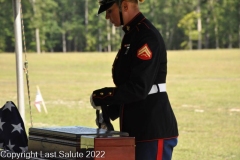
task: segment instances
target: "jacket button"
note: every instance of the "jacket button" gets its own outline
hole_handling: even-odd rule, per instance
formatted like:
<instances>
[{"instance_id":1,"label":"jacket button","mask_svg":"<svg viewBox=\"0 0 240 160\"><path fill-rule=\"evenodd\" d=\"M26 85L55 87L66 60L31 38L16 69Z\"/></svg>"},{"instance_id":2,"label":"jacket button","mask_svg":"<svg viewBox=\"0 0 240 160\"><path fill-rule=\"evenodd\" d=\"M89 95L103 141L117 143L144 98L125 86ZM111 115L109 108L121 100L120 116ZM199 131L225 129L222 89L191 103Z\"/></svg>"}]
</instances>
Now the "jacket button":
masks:
<instances>
[{"instance_id":1,"label":"jacket button","mask_svg":"<svg viewBox=\"0 0 240 160\"><path fill-rule=\"evenodd\" d=\"M105 94L101 92L100 95L104 95Z\"/></svg>"},{"instance_id":2,"label":"jacket button","mask_svg":"<svg viewBox=\"0 0 240 160\"><path fill-rule=\"evenodd\" d=\"M109 92L109 95L112 95L112 92Z\"/></svg>"}]
</instances>

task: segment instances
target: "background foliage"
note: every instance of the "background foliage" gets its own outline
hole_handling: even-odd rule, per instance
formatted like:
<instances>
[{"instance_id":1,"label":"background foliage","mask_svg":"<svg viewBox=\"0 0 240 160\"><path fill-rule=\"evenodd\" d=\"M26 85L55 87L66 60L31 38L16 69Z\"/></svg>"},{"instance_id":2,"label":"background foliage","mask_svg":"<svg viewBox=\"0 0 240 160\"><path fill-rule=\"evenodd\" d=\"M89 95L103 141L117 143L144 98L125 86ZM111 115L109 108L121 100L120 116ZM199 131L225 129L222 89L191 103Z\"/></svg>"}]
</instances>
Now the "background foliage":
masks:
<instances>
[{"instance_id":1,"label":"background foliage","mask_svg":"<svg viewBox=\"0 0 240 160\"><path fill-rule=\"evenodd\" d=\"M115 51L119 48L121 38L123 34L121 28L116 28L106 21L104 13L97 17L98 4L98 0L22 0L23 17L27 48L28 52L60 52L83 51ZM189 49L214 48L240 48L240 0L161 0L147 0L139 5L143 14L154 24L164 37L168 50ZM14 35L12 0L0 0L0 52L14 52ZM40 47L40 51L37 50L37 42ZM39 39L36 35L37 30L39 33Z\"/></svg>"}]
</instances>

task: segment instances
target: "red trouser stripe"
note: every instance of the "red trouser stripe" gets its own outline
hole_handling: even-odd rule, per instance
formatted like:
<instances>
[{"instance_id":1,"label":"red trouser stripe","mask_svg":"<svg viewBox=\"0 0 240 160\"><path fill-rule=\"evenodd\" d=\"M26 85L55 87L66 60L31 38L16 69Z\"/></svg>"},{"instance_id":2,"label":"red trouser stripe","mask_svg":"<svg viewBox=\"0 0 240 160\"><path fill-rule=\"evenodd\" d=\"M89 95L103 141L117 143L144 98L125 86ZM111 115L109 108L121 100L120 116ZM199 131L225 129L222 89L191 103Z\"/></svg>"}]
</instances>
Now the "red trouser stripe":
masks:
<instances>
[{"instance_id":1,"label":"red trouser stripe","mask_svg":"<svg viewBox=\"0 0 240 160\"><path fill-rule=\"evenodd\" d=\"M164 141L165 140L162 139L158 140L158 149L157 156L157 160L162 160L163 154L163 149Z\"/></svg>"}]
</instances>

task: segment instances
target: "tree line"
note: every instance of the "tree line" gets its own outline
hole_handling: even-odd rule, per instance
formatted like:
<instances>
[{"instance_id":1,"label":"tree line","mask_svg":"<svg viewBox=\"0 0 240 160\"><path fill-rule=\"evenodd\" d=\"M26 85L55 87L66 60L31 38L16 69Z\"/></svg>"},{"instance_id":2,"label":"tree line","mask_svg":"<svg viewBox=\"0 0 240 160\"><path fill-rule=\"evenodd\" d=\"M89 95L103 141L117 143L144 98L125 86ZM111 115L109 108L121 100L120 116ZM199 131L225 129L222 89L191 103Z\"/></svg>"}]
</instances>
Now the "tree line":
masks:
<instances>
[{"instance_id":1,"label":"tree line","mask_svg":"<svg viewBox=\"0 0 240 160\"><path fill-rule=\"evenodd\" d=\"M108 51L118 51L123 34L121 27L116 28L105 19L105 13L97 15L99 5L97 0L21 0L22 8L22 17L24 28L27 52L67 52ZM163 36L168 50L191 49L240 48L240 0L147 0L143 3L140 3L141 12L153 23ZM0 52L14 52L15 44L14 40L13 11L11 0L0 0Z\"/></svg>"}]
</instances>

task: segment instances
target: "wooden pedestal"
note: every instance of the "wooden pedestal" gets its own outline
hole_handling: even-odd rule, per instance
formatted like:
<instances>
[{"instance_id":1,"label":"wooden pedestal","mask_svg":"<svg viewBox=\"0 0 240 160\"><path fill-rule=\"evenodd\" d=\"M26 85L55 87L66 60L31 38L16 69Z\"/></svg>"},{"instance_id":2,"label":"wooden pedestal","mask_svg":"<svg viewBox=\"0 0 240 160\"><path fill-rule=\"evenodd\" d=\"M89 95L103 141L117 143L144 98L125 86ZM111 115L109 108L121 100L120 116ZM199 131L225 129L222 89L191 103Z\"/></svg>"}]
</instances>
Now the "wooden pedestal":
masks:
<instances>
[{"instance_id":1,"label":"wooden pedestal","mask_svg":"<svg viewBox=\"0 0 240 160\"><path fill-rule=\"evenodd\" d=\"M84 127L74 126L69 127L41 128L29 128L29 152L37 153L38 157L46 159L55 159L92 160L121 160L126 159L131 160L135 160L135 137L128 137L128 134L123 132L111 131L111 132L101 129L97 129Z\"/></svg>"}]
</instances>

